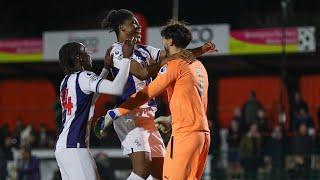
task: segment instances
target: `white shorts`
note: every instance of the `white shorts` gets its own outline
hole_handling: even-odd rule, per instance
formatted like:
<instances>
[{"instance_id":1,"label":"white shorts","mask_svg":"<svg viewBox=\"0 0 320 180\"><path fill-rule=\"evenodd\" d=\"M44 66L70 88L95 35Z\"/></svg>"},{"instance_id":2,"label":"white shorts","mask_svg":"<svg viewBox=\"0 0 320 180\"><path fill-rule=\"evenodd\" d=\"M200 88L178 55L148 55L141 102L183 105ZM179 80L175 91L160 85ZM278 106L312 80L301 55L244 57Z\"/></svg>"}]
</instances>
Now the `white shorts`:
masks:
<instances>
[{"instance_id":1,"label":"white shorts","mask_svg":"<svg viewBox=\"0 0 320 180\"><path fill-rule=\"evenodd\" d=\"M124 155L128 155L134 152L139 152L143 151L151 153L151 157L164 157L165 153L165 147L161 136L159 132L155 127L153 118L147 118L143 119L145 125L139 125L138 127L133 119L142 118L131 115L126 116L120 117L113 122L114 128L116 132L121 143Z\"/></svg>"},{"instance_id":2,"label":"white shorts","mask_svg":"<svg viewBox=\"0 0 320 180\"><path fill-rule=\"evenodd\" d=\"M56 149L55 154L56 159L61 173L62 180L95 180L99 179L98 177L98 173L96 165L94 160L90 152L87 148L66 148L62 149Z\"/></svg>"}]
</instances>

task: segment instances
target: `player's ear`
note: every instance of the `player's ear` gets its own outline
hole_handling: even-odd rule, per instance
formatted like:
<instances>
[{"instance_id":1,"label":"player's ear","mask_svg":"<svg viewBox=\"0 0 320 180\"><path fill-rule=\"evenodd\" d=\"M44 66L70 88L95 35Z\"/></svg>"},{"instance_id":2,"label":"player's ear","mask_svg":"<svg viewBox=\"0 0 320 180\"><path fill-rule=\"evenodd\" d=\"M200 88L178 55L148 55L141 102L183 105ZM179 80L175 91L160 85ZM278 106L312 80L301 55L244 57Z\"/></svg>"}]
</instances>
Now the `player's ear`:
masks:
<instances>
[{"instance_id":1,"label":"player's ear","mask_svg":"<svg viewBox=\"0 0 320 180\"><path fill-rule=\"evenodd\" d=\"M174 46L173 40L171 38L167 41L169 41L169 45L172 46Z\"/></svg>"},{"instance_id":2,"label":"player's ear","mask_svg":"<svg viewBox=\"0 0 320 180\"><path fill-rule=\"evenodd\" d=\"M125 31L125 28L123 24L120 24L118 28L119 28L119 33L121 31Z\"/></svg>"}]
</instances>

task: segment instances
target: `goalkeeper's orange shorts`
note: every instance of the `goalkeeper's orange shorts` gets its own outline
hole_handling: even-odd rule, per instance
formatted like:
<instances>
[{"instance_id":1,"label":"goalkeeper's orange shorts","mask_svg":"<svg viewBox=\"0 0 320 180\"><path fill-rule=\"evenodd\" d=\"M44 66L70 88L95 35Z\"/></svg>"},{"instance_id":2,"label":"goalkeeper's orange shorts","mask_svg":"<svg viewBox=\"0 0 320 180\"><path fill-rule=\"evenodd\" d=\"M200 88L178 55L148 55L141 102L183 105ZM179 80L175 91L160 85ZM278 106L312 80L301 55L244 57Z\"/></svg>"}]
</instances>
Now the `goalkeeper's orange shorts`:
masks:
<instances>
[{"instance_id":1,"label":"goalkeeper's orange shorts","mask_svg":"<svg viewBox=\"0 0 320 180\"><path fill-rule=\"evenodd\" d=\"M200 180L205 167L206 161L208 154L210 143L210 136L209 132L189 132L191 133L186 133L172 136L168 144L165 157L163 171L163 180Z\"/></svg>"}]
</instances>

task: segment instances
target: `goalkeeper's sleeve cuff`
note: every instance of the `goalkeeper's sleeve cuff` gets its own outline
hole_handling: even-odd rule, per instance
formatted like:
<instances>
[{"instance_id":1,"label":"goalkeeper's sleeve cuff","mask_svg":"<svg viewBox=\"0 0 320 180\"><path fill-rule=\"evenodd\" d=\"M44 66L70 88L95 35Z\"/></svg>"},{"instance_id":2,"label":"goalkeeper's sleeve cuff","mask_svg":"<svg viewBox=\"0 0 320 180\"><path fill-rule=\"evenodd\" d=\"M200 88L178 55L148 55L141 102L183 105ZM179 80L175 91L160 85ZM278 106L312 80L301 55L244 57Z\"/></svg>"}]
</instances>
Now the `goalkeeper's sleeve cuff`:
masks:
<instances>
[{"instance_id":1,"label":"goalkeeper's sleeve cuff","mask_svg":"<svg viewBox=\"0 0 320 180\"><path fill-rule=\"evenodd\" d=\"M114 108L116 109L109 110L107 113L108 116L113 120L117 119L120 115L121 116L120 112L119 112L118 108Z\"/></svg>"}]
</instances>

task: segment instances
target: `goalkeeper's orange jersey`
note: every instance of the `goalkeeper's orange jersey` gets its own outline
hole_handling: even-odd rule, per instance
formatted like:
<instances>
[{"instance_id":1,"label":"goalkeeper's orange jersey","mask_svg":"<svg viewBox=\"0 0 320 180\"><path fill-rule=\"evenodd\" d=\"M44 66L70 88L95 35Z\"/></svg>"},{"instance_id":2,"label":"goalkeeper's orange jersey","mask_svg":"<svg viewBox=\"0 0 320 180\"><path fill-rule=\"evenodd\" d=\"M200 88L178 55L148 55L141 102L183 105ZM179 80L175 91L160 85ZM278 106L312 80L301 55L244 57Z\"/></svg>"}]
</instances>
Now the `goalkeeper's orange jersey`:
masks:
<instances>
[{"instance_id":1,"label":"goalkeeper's orange jersey","mask_svg":"<svg viewBox=\"0 0 320 180\"><path fill-rule=\"evenodd\" d=\"M118 108L121 115L123 115L145 103L150 99L158 95L167 89L170 110L172 117L172 131L173 135L176 134L188 132L199 131L209 132L208 123L206 114L207 108L208 86L208 76L206 70L201 62L197 60L191 64L182 59L176 59L169 62L161 68L156 78L147 87L133 95Z\"/></svg>"}]
</instances>

